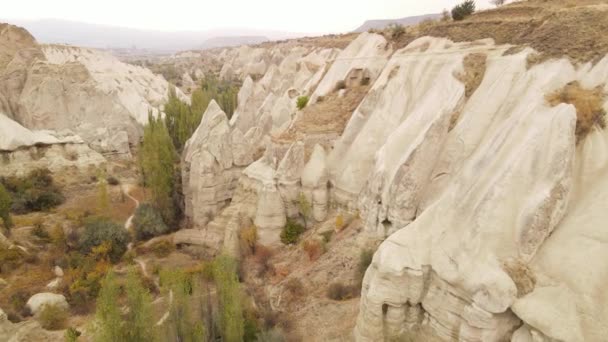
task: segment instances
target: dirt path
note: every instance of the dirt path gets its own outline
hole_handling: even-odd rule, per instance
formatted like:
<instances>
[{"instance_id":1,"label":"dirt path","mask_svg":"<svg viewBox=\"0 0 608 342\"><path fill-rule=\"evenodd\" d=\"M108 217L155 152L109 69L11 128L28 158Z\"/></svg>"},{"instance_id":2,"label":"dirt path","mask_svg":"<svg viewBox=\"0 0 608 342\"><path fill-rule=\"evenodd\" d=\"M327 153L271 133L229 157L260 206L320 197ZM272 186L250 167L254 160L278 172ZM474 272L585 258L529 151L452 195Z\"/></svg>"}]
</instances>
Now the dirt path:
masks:
<instances>
[{"instance_id":1,"label":"dirt path","mask_svg":"<svg viewBox=\"0 0 608 342\"><path fill-rule=\"evenodd\" d=\"M124 225L125 229L128 230L130 229L132 225L132 221L135 214L135 210L139 207L140 203L137 199L130 195L130 192L133 186L132 184L126 184L122 186L122 192L130 199L135 203L135 207L133 213L126 221Z\"/></svg>"}]
</instances>

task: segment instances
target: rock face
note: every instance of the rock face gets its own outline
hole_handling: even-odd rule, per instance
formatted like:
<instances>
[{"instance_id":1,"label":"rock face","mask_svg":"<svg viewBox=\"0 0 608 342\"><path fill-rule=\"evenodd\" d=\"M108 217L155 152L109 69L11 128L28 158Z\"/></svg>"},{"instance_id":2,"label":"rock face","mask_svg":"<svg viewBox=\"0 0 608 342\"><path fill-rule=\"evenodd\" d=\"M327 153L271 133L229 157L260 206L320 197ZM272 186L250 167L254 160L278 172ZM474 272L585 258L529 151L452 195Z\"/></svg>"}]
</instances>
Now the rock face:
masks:
<instances>
[{"instance_id":1,"label":"rock face","mask_svg":"<svg viewBox=\"0 0 608 342\"><path fill-rule=\"evenodd\" d=\"M608 196L606 177L608 134L598 127L577 143L576 126L585 116L570 104L549 104L546 96L576 81L585 88L608 93L608 56L593 64L574 66L565 58L529 65L529 57L535 50L495 44L492 40L456 43L446 39L423 37L396 51L379 35L363 34L342 52L328 51L281 57L280 63L251 50L253 64L265 61L267 71L255 82L244 57L225 56L224 74L245 78L239 97L239 107L230 123L220 114L221 136L235 148L207 147L195 136L189 144L201 157L199 162L189 161L190 185L197 182L192 172L201 172L210 180L209 190L225 181L217 172L239 169L229 174L232 191L214 190L205 192L215 212L204 220L192 213L202 228L200 236L214 236L212 242L234 252L239 228L254 222L263 244L275 244L286 220L301 215L297 202L301 195L311 204L313 219L322 222L336 208L359 214L364 222L364 235L385 240L376 253L363 281L359 315L354 335L359 342L388 340L420 328L441 340L478 341L597 341L608 335L607 297L601 294L607 281L608 251L601 246L608 236L603 229L602 204ZM371 87L337 140L323 146L277 137L303 114L294 115L293 100L302 93L319 102L343 85L347 88L369 82ZM301 61L322 59L322 55L336 60L316 69ZM607 111L606 97L599 99ZM197 208L196 200L186 206ZM209 168L203 159L216 166Z\"/></svg>"},{"instance_id":2,"label":"rock face","mask_svg":"<svg viewBox=\"0 0 608 342\"><path fill-rule=\"evenodd\" d=\"M157 112L166 97L170 85L161 77L153 74L147 69L122 63L110 54L90 49L56 45L40 46L25 30L6 24L0 24L0 50L4 50L0 58L0 111L27 128L32 129L70 130L77 134L98 151L119 153L129 155L129 145L139 142L141 127L147 120L148 111Z\"/></svg>"},{"instance_id":3,"label":"rock face","mask_svg":"<svg viewBox=\"0 0 608 342\"><path fill-rule=\"evenodd\" d=\"M105 157L88 147L81 138L66 132L62 135L52 131L30 131L4 115L0 113L0 176L23 175L34 169L41 168L47 168L53 172L66 168L73 167L80 169L95 167L105 162Z\"/></svg>"},{"instance_id":4,"label":"rock face","mask_svg":"<svg viewBox=\"0 0 608 342\"><path fill-rule=\"evenodd\" d=\"M430 326L442 340L499 341L508 339L523 321L526 325L512 337L520 342L533 335L539 338L573 341L597 340L606 333L607 321L596 296L592 306L587 300L606 278L599 274L582 282L577 271L590 266L581 260L606 260L585 246L602 241L605 237L596 224L581 217L594 217L592 205L583 205L584 198L600 201L604 187L580 172L598 172L603 157L596 150L604 144L605 132L595 131L575 150L576 108L565 104L550 107L544 98L547 94L573 81L582 82L587 87L604 86L608 57L593 67L574 68L567 60L551 61L528 69L525 63L529 50L503 56L506 47L495 46L489 41L470 45L426 38L414 42L395 54L370 92L368 104L366 99L355 114L332 156L337 200L356 200L370 233L388 237L376 253L363 282L361 308L355 335L359 341L380 340L397 336L416 324ZM465 97L465 87L454 78L467 54L481 52L487 55L487 68L482 82L469 99ZM580 251L583 258L569 257L569 266L560 261L565 251ZM449 119L455 112L459 115L456 125L449 131ZM586 240L585 235L592 239L580 246L573 242ZM423 53L415 52L422 43L426 49ZM595 191L581 187L594 183ZM397 89L403 96L392 96Z\"/></svg>"}]
</instances>

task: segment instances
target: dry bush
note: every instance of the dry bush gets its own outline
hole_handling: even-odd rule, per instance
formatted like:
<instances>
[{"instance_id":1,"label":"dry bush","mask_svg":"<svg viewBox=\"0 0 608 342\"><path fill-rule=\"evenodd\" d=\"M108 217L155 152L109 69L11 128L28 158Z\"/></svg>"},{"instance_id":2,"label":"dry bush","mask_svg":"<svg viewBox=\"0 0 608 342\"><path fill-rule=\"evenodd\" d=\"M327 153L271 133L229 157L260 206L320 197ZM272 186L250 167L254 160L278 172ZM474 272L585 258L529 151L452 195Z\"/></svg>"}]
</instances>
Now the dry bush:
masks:
<instances>
[{"instance_id":1,"label":"dry bush","mask_svg":"<svg viewBox=\"0 0 608 342\"><path fill-rule=\"evenodd\" d=\"M292 278L287 281L285 285L285 288L293 297L297 298L301 297L305 294L304 287L302 283L299 279L295 278Z\"/></svg>"},{"instance_id":2,"label":"dry bush","mask_svg":"<svg viewBox=\"0 0 608 342\"><path fill-rule=\"evenodd\" d=\"M273 269L273 265L269 262L273 255L273 251L269 248L260 244L255 250L254 259L260 267L260 276L264 275L269 271Z\"/></svg>"},{"instance_id":3,"label":"dry bush","mask_svg":"<svg viewBox=\"0 0 608 342\"><path fill-rule=\"evenodd\" d=\"M167 240L162 240L152 243L148 248L148 250L153 253L156 257L161 258L163 258L169 256L176 249L175 245L171 242Z\"/></svg>"},{"instance_id":4,"label":"dry bush","mask_svg":"<svg viewBox=\"0 0 608 342\"><path fill-rule=\"evenodd\" d=\"M344 218L342 214L338 214L336 217L335 224L336 230L341 231L345 226Z\"/></svg>"},{"instance_id":5,"label":"dry bush","mask_svg":"<svg viewBox=\"0 0 608 342\"><path fill-rule=\"evenodd\" d=\"M311 239L313 240L307 240L302 243L302 247L303 249L306 253L307 254L310 261L316 261L325 251L325 247L322 242L319 241L315 239Z\"/></svg>"},{"instance_id":6,"label":"dry bush","mask_svg":"<svg viewBox=\"0 0 608 342\"><path fill-rule=\"evenodd\" d=\"M606 128L606 112L603 108L603 101L606 96L600 86L594 89L585 89L576 81L567 84L565 87L546 96L546 100L552 107L562 103L571 104L576 108L577 115L576 130L576 139L577 143L583 140L591 131L595 127Z\"/></svg>"},{"instance_id":7,"label":"dry bush","mask_svg":"<svg viewBox=\"0 0 608 342\"><path fill-rule=\"evenodd\" d=\"M240 230L239 235L239 245L242 256L247 256L252 255L255 251L258 238L257 232L257 228L254 224Z\"/></svg>"},{"instance_id":8,"label":"dry bush","mask_svg":"<svg viewBox=\"0 0 608 342\"><path fill-rule=\"evenodd\" d=\"M60 330L64 328L68 317L68 313L66 309L58 305L45 305L42 310L39 314L37 318L43 328L49 330Z\"/></svg>"},{"instance_id":9,"label":"dry bush","mask_svg":"<svg viewBox=\"0 0 608 342\"><path fill-rule=\"evenodd\" d=\"M350 299L356 297L356 293L357 291L355 286L351 286L345 285L339 282L333 282L328 288L327 293L327 297L333 300L338 300L338 301Z\"/></svg>"}]
</instances>

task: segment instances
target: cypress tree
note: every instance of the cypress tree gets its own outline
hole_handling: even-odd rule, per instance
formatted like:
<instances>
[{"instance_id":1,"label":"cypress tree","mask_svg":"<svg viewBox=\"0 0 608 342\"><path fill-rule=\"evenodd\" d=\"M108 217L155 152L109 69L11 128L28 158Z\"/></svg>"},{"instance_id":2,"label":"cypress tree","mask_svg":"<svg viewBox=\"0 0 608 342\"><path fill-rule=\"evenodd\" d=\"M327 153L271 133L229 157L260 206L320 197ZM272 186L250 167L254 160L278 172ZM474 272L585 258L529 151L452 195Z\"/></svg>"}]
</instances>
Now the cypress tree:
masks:
<instances>
[{"instance_id":1,"label":"cypress tree","mask_svg":"<svg viewBox=\"0 0 608 342\"><path fill-rule=\"evenodd\" d=\"M122 341L124 340L122 320L119 306L118 305L119 290L114 273L110 270L106 275L102 281L102 285L98 297L96 307L96 312L95 316L98 324L95 332L94 339L97 342L107 342Z\"/></svg>"},{"instance_id":2,"label":"cypress tree","mask_svg":"<svg viewBox=\"0 0 608 342\"><path fill-rule=\"evenodd\" d=\"M241 292L237 272L237 265L235 260L227 256L222 255L216 258L214 262L214 278L216 282L220 307L220 325L222 329L223 340L229 342L238 342L242 341L244 334L244 322L243 309L241 303Z\"/></svg>"}]
</instances>

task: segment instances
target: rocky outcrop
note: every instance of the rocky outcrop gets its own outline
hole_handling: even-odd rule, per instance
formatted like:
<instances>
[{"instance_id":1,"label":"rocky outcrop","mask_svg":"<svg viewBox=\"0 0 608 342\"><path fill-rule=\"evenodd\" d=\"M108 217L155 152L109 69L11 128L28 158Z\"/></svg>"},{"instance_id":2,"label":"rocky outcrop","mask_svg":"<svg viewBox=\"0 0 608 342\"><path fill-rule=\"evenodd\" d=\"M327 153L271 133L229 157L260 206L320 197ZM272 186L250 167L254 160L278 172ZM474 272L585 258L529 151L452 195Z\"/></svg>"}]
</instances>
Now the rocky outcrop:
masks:
<instances>
[{"instance_id":1,"label":"rocky outcrop","mask_svg":"<svg viewBox=\"0 0 608 342\"><path fill-rule=\"evenodd\" d=\"M454 42L447 39L423 37L394 52L383 36L364 33L319 70L301 61L333 52L285 56L276 65L251 50L254 63L264 60L267 70L257 82L243 68L247 63L225 52L225 72L246 78L239 94L239 107L223 135L236 146L218 159L239 156L242 172L231 174L235 190L225 197L225 209L221 205L202 231L216 237L212 242L234 252L239 230L245 222L256 224L263 244L276 244L285 221L301 215L297 202L302 195L311 205L313 218L321 222L334 208L362 216L364 236L384 240L364 277L359 315L353 336L360 341L390 340L410 331L423 331L445 341L528 341L533 340L596 341L608 333L602 284L608 281L602 269L606 269L607 252L601 247L608 237L600 227L605 219L601 211L608 189L605 182L607 134L597 125L585 139L577 138L577 125L588 118L579 107L563 103L549 103L547 96L573 82L598 94L608 92L608 56L594 64L573 65L566 58L530 64L534 49L500 45L489 39L472 42ZM310 95L315 103L345 97L335 90L369 82L371 86L336 142L329 138L321 145L280 135L305 113L294 114L293 99L302 94ZM600 95L601 107L608 110L608 101ZM250 155L246 142L255 140L253 151ZM200 149L200 154L211 154L209 147Z\"/></svg>"},{"instance_id":2,"label":"rocky outcrop","mask_svg":"<svg viewBox=\"0 0 608 342\"><path fill-rule=\"evenodd\" d=\"M27 128L36 130L47 129L59 131L68 129L77 134L98 151L130 155L130 145L138 143L142 125L146 123L149 111L157 112L164 102L170 85L161 77L154 75L147 69L132 65L124 64L108 53L90 49L66 46L51 45L39 46L26 30L3 24L0 28L0 48L3 52L0 58L0 111Z\"/></svg>"},{"instance_id":3,"label":"rocky outcrop","mask_svg":"<svg viewBox=\"0 0 608 342\"><path fill-rule=\"evenodd\" d=\"M0 176L24 175L33 169L46 168L54 172L67 168L75 168L84 170L90 168L94 168L105 162L105 158L97 152L88 147L81 138L68 132L61 134L51 131L31 131L0 113Z\"/></svg>"},{"instance_id":4,"label":"rocky outcrop","mask_svg":"<svg viewBox=\"0 0 608 342\"><path fill-rule=\"evenodd\" d=\"M593 222L581 223L575 210L580 200L574 196L581 191L576 170L590 170L584 164L592 157L583 152L603 140L604 133L597 131L575 153L577 112L574 107L563 104L553 107L546 104L545 95L576 79L591 88L603 85L607 58L592 68L576 69L566 60L548 62L528 69L525 63L530 50L514 54L503 55L507 47L494 46L490 41L454 44L440 39L424 38L396 53L362 105L369 112L354 116L336 149L332 173L336 180L336 194L349 194L338 199L356 197L368 232L389 237L378 250L364 280L359 318L355 334L359 341L380 340L396 336L416 325L428 326L443 340L478 341L498 341L508 339L523 321L526 325L512 337L520 341L532 335L550 339L574 341L596 340L605 332L606 322L596 309L606 304L585 305L586 299L604 279L600 276L589 278L582 287L573 287L572 283L584 284L557 259L567 245L586 236L602 239ZM487 68L482 82L469 100L465 95L465 85L453 79L467 53L487 54ZM458 112L458 121L451 131L447 122ZM398 83L404 97L390 96ZM426 45L425 53L412 53L420 44ZM434 75L434 79L416 79L417 75ZM573 261L570 270L586 267ZM603 257L592 252L586 260ZM570 246L569 251L590 249ZM399 113L384 108L403 108ZM576 221L570 230L569 220Z\"/></svg>"}]
</instances>

